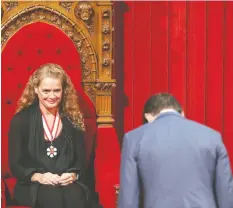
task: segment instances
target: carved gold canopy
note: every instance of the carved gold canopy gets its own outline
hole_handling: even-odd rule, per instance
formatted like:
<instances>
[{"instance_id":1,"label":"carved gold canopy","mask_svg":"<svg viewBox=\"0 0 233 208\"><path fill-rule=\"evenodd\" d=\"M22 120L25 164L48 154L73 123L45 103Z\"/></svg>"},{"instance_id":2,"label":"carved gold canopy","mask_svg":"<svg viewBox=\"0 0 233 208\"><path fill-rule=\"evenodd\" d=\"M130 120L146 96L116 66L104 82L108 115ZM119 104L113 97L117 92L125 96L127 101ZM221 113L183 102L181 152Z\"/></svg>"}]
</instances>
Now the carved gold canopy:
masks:
<instances>
[{"instance_id":1,"label":"carved gold canopy","mask_svg":"<svg viewBox=\"0 0 233 208\"><path fill-rule=\"evenodd\" d=\"M115 85L115 79L112 79L112 65L113 61L112 52L112 33L113 29L112 24L112 3L109 1L95 1L91 2L87 1L1 1L2 29L1 44L3 50L9 39L19 30L26 25L36 22L44 22L54 26L64 32L76 46L77 51L80 55L82 66L82 80L85 91L95 105L98 117L97 121L99 125L110 126L113 124L114 120L112 116L112 90Z\"/></svg>"}]
</instances>

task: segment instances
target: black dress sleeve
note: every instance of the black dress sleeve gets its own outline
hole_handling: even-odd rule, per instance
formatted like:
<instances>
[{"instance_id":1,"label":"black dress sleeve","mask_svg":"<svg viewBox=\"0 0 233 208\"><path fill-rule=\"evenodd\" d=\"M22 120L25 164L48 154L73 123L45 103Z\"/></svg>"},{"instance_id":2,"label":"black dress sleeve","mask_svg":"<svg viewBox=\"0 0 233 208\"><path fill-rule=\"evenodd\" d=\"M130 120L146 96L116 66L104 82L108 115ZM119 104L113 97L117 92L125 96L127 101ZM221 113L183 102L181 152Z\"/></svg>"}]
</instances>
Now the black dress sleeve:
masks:
<instances>
[{"instance_id":1,"label":"black dress sleeve","mask_svg":"<svg viewBox=\"0 0 233 208\"><path fill-rule=\"evenodd\" d=\"M78 174L79 175L79 179L80 181L83 176L84 171L85 173L86 165L85 150L84 137L84 133L81 131L75 129L74 132L73 142L74 148L74 160L72 166L66 171L69 172L74 172Z\"/></svg>"},{"instance_id":2,"label":"black dress sleeve","mask_svg":"<svg viewBox=\"0 0 233 208\"><path fill-rule=\"evenodd\" d=\"M29 183L31 180L31 176L38 171L34 168L25 167L26 161L26 157L28 157L28 152L27 147L28 139L27 137L26 139L24 134L27 129L25 129L25 116L22 116L22 114L18 114L13 117L11 121L10 126L8 137L9 141L8 145L9 149L8 151L9 157L9 163L12 174L20 181L25 183ZM31 158L27 158L29 161L30 159Z\"/></svg>"}]
</instances>

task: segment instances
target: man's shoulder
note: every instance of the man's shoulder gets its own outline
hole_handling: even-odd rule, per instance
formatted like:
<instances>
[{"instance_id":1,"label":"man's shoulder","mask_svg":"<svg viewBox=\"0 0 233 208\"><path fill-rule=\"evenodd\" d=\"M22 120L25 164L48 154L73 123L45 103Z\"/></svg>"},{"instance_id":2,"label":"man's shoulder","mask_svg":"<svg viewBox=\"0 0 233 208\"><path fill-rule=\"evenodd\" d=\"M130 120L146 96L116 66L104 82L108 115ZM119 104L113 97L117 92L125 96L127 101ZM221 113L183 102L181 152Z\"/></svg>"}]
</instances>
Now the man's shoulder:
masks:
<instances>
[{"instance_id":1,"label":"man's shoulder","mask_svg":"<svg viewBox=\"0 0 233 208\"><path fill-rule=\"evenodd\" d=\"M133 149L134 149L136 153L137 151L139 146L138 146L140 143L147 128L148 128L150 124L144 124L140 126L126 133L125 132L124 138L123 140L124 144L128 144L125 146L130 146L132 150Z\"/></svg>"},{"instance_id":2,"label":"man's shoulder","mask_svg":"<svg viewBox=\"0 0 233 208\"><path fill-rule=\"evenodd\" d=\"M139 137L143 134L144 134L145 130L152 124L149 123L145 123L147 124L144 124L136 128L131 130L125 134L127 136L125 137L132 138Z\"/></svg>"},{"instance_id":3,"label":"man's shoulder","mask_svg":"<svg viewBox=\"0 0 233 208\"><path fill-rule=\"evenodd\" d=\"M204 133L212 135L219 136L220 134L221 133L216 130L206 125L193 120L187 119L186 120L189 124L189 125L195 129L196 129L197 132Z\"/></svg>"}]
</instances>

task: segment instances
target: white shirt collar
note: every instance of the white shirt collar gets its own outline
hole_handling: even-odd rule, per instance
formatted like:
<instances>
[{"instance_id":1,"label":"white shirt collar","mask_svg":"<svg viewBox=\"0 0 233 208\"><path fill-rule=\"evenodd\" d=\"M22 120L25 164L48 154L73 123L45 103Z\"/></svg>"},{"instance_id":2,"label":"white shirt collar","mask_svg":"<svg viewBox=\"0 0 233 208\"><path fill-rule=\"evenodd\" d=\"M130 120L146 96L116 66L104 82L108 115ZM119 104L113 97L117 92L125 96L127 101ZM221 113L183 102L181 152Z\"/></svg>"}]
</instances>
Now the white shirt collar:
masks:
<instances>
[{"instance_id":1,"label":"white shirt collar","mask_svg":"<svg viewBox=\"0 0 233 208\"><path fill-rule=\"evenodd\" d=\"M160 111L159 115L165 113L169 112L173 112L177 113L177 111L173 109L164 109Z\"/></svg>"}]
</instances>

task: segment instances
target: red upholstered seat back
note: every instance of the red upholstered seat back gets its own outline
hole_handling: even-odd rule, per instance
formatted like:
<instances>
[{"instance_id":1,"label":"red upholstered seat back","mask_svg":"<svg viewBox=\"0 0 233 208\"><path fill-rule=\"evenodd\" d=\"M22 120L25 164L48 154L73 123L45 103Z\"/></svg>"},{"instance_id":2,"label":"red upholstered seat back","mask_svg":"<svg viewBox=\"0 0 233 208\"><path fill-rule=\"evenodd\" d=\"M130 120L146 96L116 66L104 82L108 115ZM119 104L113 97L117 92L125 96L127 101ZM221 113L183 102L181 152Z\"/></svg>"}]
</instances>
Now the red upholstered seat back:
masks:
<instances>
[{"instance_id":1,"label":"red upholstered seat back","mask_svg":"<svg viewBox=\"0 0 233 208\"><path fill-rule=\"evenodd\" d=\"M41 65L47 63L55 63L61 65L70 77L77 91L79 97L81 110L84 114L85 119L86 131L85 136L87 157L88 159L92 149L96 131L96 115L94 105L84 91L81 84L82 74L80 59L79 55L73 43L62 31L55 27L45 23L38 22L26 26L17 32L8 42L2 52L2 129L2 175L10 173L8 165L8 133L10 121L16 110L16 104L31 74Z\"/></svg>"}]
</instances>

